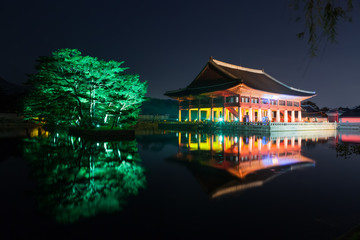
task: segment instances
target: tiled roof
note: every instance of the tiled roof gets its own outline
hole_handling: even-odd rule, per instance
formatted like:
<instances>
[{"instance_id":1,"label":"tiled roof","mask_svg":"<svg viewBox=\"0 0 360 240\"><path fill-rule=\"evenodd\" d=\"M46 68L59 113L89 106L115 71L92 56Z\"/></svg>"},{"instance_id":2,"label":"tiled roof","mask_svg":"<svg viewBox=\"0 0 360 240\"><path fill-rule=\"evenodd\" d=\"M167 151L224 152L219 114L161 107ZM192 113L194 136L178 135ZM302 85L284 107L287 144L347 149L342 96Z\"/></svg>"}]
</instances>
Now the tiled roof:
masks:
<instances>
[{"instance_id":1,"label":"tiled roof","mask_svg":"<svg viewBox=\"0 0 360 240\"><path fill-rule=\"evenodd\" d=\"M286 85L267 74L262 70L252 69L234 65L223 62L210 58L208 62L196 78L185 88L173 91L166 92L165 95L172 97L180 97L216 91L225 90L240 84L244 84L251 88L272 93L296 96L311 96L315 95L315 92L300 90Z\"/></svg>"}]
</instances>

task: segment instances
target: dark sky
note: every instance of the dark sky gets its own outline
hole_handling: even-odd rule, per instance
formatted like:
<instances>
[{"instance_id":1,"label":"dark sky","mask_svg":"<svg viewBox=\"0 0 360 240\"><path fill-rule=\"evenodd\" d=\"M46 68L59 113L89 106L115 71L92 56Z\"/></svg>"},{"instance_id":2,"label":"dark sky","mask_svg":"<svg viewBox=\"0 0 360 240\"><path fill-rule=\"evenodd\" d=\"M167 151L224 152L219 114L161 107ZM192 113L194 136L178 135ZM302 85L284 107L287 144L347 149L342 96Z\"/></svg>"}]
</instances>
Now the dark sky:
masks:
<instances>
[{"instance_id":1,"label":"dark sky","mask_svg":"<svg viewBox=\"0 0 360 240\"><path fill-rule=\"evenodd\" d=\"M35 60L42 55L50 55L52 51L61 48L77 48L85 55L95 56L107 60L125 61L124 66L130 67L129 73L137 73L148 82L148 96L162 98L165 91L186 87L198 74L211 56L219 60L252 68L263 69L277 79L291 86L306 90L316 91L318 95L313 100L321 107L355 106L360 104L360 11L355 11L354 23L339 24L337 44L322 44L317 58L311 59L308 53L308 46L305 40L298 40L295 34L303 30L303 25L292 20L298 15L288 7L289 1L284 0L212 1L120 1L75 1L19 1L14 0L0 2L0 76L9 81L17 83L26 82L26 73L34 73Z\"/></svg>"}]
</instances>

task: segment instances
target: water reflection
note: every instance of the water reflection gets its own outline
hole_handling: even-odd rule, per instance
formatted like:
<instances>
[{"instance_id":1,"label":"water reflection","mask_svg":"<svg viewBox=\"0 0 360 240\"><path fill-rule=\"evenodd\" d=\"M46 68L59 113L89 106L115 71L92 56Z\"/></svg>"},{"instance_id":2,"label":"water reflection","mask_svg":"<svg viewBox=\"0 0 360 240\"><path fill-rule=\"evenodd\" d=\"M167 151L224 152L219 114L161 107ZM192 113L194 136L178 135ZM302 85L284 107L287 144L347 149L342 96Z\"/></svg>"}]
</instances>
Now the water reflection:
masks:
<instances>
[{"instance_id":1,"label":"water reflection","mask_svg":"<svg viewBox=\"0 0 360 240\"><path fill-rule=\"evenodd\" d=\"M337 136L336 141L336 148L337 156L340 157L345 158L345 159L350 157L354 155L360 155L360 132L356 131L340 131Z\"/></svg>"},{"instance_id":2,"label":"water reflection","mask_svg":"<svg viewBox=\"0 0 360 240\"><path fill-rule=\"evenodd\" d=\"M39 137L25 140L24 147L24 155L29 161L39 186L36 194L38 198L39 208L45 213L49 214L54 217L57 221L66 223L70 222L74 222L83 217L92 217L99 213L108 212L112 212L121 210L127 202L127 198L132 195L137 195L140 189L145 188L146 181L144 173L144 168L139 165L140 157L138 153L137 145L137 141L96 142L85 140L79 137L67 136L66 134L56 133L49 136L46 134Z\"/></svg>"},{"instance_id":3,"label":"water reflection","mask_svg":"<svg viewBox=\"0 0 360 240\"><path fill-rule=\"evenodd\" d=\"M261 186L266 182L284 172L305 167L311 167L315 166L315 162L311 159L301 154L301 150L302 144L306 145L310 142L318 142L319 138L311 136L259 136L253 135L241 136L214 135L194 133L183 133L179 132L178 137L179 152L171 160L185 164L212 198L244 190L250 188ZM331 136L335 136L332 131Z\"/></svg>"}]
</instances>

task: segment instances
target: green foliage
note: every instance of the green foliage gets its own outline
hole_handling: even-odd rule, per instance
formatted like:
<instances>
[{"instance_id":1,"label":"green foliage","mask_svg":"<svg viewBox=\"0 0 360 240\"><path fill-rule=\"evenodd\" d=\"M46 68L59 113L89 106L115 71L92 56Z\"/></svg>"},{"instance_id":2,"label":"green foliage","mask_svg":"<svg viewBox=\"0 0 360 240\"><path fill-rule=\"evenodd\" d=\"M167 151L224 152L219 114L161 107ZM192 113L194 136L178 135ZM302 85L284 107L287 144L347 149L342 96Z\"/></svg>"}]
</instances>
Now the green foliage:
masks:
<instances>
[{"instance_id":1,"label":"green foliage","mask_svg":"<svg viewBox=\"0 0 360 240\"><path fill-rule=\"evenodd\" d=\"M336 1L332 0L293 0L291 6L295 11L300 11L303 17L297 17L296 21L303 19L305 22L305 30L297 34L297 37L301 39L307 36L307 40L310 47L309 52L312 57L316 56L316 53L321 40L325 38L331 42L335 42L337 33L336 29L340 19L351 23L352 19L351 14L354 7L353 4L353 0Z\"/></svg>"},{"instance_id":2,"label":"green foliage","mask_svg":"<svg viewBox=\"0 0 360 240\"><path fill-rule=\"evenodd\" d=\"M140 157L137 150L137 141L99 142L86 141L78 137L69 136L61 133L52 135L48 138L39 138L26 140L24 146L24 157L29 161L32 171L32 176L36 178L38 182L38 188L37 196L40 210L50 215L60 222L67 223L75 222L81 218L92 217L100 213L108 213L121 210L126 204L128 197L138 194L140 189L145 188L146 182L143 167L139 166Z\"/></svg>"},{"instance_id":3,"label":"green foliage","mask_svg":"<svg viewBox=\"0 0 360 240\"><path fill-rule=\"evenodd\" d=\"M104 124L105 120L112 120L113 126L118 126L119 122L124 123L123 127L133 125L138 115L138 110L144 100L144 96L147 90L147 86L146 82L140 82L138 75L125 74L124 71L128 68L120 67L124 62L98 60L96 57L82 56L80 51L73 49L61 49L52 53L51 57L39 57L36 74L30 76L28 84L32 86L32 91L26 99L24 106L24 116L28 119L33 119L35 116L44 121L49 125L54 127L74 125L86 128L90 128Z\"/></svg>"}]
</instances>

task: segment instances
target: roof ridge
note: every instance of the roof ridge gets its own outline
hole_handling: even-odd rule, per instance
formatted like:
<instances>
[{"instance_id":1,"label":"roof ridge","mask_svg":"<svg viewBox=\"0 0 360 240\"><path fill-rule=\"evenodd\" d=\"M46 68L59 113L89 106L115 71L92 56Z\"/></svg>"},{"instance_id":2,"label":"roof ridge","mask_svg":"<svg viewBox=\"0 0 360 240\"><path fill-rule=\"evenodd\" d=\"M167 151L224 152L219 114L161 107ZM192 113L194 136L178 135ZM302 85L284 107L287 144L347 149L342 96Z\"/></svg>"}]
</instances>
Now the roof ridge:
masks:
<instances>
[{"instance_id":1,"label":"roof ridge","mask_svg":"<svg viewBox=\"0 0 360 240\"><path fill-rule=\"evenodd\" d=\"M235 69L247 71L251 72L264 74L264 71L259 69L254 69L240 66L224 62L217 60L213 58L211 60L213 61L217 64L221 66L223 66Z\"/></svg>"}]
</instances>

